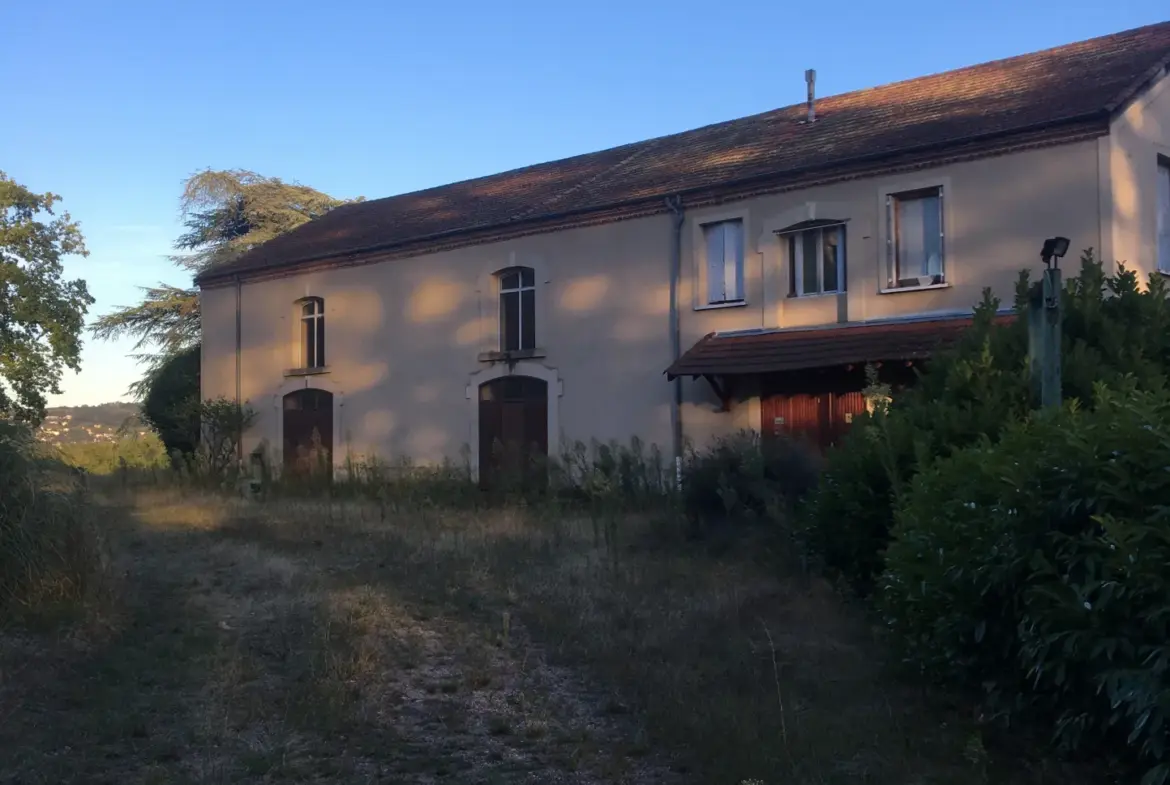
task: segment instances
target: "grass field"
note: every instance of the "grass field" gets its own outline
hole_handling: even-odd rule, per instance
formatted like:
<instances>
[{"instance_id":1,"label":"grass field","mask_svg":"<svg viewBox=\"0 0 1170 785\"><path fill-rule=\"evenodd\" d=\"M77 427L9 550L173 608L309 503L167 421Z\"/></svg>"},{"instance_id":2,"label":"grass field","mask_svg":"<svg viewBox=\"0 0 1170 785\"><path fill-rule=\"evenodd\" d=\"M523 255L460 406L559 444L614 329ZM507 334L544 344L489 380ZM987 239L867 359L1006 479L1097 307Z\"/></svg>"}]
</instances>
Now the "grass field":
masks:
<instances>
[{"instance_id":1,"label":"grass field","mask_svg":"<svg viewBox=\"0 0 1170 785\"><path fill-rule=\"evenodd\" d=\"M599 531L586 516L526 509L458 513L422 506L403 511L353 502L249 502L174 490L123 492L99 502L112 559L110 601L62 633L0 627L0 783L458 782L463 783L738 783L751 778L772 785L836 783L1076 783L1078 772L994 744L989 754L971 718L891 676L863 620L825 586L793 569L791 578L778 578L774 559L760 560L758 543L742 539L714 556L706 548L654 534L654 522L631 517Z\"/></svg>"}]
</instances>

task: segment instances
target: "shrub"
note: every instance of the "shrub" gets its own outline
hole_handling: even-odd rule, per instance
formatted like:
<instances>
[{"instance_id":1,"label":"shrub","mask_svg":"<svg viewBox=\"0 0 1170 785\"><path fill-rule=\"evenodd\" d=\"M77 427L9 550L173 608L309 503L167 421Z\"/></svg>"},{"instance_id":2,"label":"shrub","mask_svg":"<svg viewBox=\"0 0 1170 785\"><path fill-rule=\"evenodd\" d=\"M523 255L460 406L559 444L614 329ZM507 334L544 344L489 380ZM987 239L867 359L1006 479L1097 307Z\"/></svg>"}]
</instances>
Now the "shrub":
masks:
<instances>
[{"instance_id":1,"label":"shrub","mask_svg":"<svg viewBox=\"0 0 1170 785\"><path fill-rule=\"evenodd\" d=\"M169 466L169 460L161 440L152 432L141 436L133 435L110 442L82 442L62 444L57 447L58 454L65 463L93 474L111 474L120 469L162 469Z\"/></svg>"},{"instance_id":2,"label":"shrub","mask_svg":"<svg viewBox=\"0 0 1170 785\"><path fill-rule=\"evenodd\" d=\"M1170 395L1160 390L1139 392L1134 380L1114 391L1099 385L1092 409L1080 411L1075 404L1010 426L996 443L988 439L932 463L912 481L899 508L878 597L884 626L904 660L933 678L982 690L990 714L1006 722L1021 714L1051 721L1056 742L1067 751L1103 749L1112 741L1151 766L1148 782L1163 782L1170 773L1167 718L1170 708L1170 516Z\"/></svg>"},{"instance_id":3,"label":"shrub","mask_svg":"<svg viewBox=\"0 0 1170 785\"><path fill-rule=\"evenodd\" d=\"M784 513L816 484L820 460L812 450L798 441L786 439L762 439L758 433L745 430L716 440L707 448L689 453L683 466L682 499L683 507L692 525L699 528L729 520L754 520L775 518Z\"/></svg>"},{"instance_id":4,"label":"shrub","mask_svg":"<svg viewBox=\"0 0 1170 785\"><path fill-rule=\"evenodd\" d=\"M52 458L34 441L30 431L18 424L0 419L0 625L7 619L25 618L81 602L93 592L104 563L96 532L89 517L89 507L75 472Z\"/></svg>"},{"instance_id":5,"label":"shrub","mask_svg":"<svg viewBox=\"0 0 1170 785\"><path fill-rule=\"evenodd\" d=\"M954 347L934 357L912 388L895 393L887 414L873 417L866 427L855 427L837 448L830 450L822 481L800 520L805 537L828 572L845 578L858 593L866 594L883 567L883 555L900 495L921 468L957 449L995 438L1010 424L1028 416L1033 404L1029 385L1026 322L1021 318L1004 325L995 319L1000 303L987 292L974 310L975 322ZM1100 381L1114 386L1127 376L1138 389L1157 388L1170 366L1170 307L1164 278L1151 275L1147 289L1139 289L1136 274L1119 266L1117 274L1108 277L1088 250L1082 258L1079 276L1066 280L1062 311L1064 399L1092 404L1093 384ZM1016 308L1021 314L1028 286L1028 274L1023 272L1017 285Z\"/></svg>"}]
</instances>

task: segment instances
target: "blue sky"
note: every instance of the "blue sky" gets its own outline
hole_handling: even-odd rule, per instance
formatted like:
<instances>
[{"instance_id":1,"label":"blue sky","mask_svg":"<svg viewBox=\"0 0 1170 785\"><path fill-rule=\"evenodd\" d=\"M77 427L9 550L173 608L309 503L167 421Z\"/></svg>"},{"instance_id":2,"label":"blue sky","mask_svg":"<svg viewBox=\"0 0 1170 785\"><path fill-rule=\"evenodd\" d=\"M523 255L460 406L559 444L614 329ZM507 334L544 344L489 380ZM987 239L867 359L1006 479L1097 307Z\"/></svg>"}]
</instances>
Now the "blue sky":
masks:
<instances>
[{"instance_id":1,"label":"blue sky","mask_svg":"<svg viewBox=\"0 0 1170 785\"><path fill-rule=\"evenodd\" d=\"M0 73L5 75L0 126L0 169L34 190L58 192L86 235L92 256L68 261L69 275L86 279L96 300L90 317L137 300L137 287L163 281L187 285L185 275L164 259L178 233L177 202L182 180L199 168L244 168L310 185L337 197L386 196L695 127L802 101L804 68L817 68L817 93L828 95L1004 57L1156 22L1168 17L1164 0L1127 0L1073 4L1051 0L985 0L975 3L837 1L829 4L745 0L735 3L596 1L577 3L511 1L473 2L203 0L195 2L0 2ZM129 344L86 340L81 375L67 374L55 405L121 400L138 373Z\"/></svg>"}]
</instances>

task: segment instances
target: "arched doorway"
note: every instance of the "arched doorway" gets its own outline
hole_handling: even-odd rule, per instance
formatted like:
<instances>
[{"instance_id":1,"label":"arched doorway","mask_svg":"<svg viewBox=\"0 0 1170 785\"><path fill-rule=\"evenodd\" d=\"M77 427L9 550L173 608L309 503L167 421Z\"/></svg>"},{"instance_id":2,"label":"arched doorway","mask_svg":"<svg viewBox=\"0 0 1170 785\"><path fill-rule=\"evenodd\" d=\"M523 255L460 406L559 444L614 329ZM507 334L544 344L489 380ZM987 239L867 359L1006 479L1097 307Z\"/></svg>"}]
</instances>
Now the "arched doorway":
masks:
<instances>
[{"instance_id":1,"label":"arched doorway","mask_svg":"<svg viewBox=\"0 0 1170 785\"><path fill-rule=\"evenodd\" d=\"M483 383L479 388L479 468L481 486L485 486L513 481L525 482L533 479L542 467L538 459L548 456L548 384L544 380L527 376L505 376Z\"/></svg>"},{"instance_id":2,"label":"arched doorway","mask_svg":"<svg viewBox=\"0 0 1170 785\"><path fill-rule=\"evenodd\" d=\"M283 399L283 461L285 472L300 475L323 473L331 475L332 469L333 435L333 394L325 390L310 388L305 388L286 394Z\"/></svg>"}]
</instances>

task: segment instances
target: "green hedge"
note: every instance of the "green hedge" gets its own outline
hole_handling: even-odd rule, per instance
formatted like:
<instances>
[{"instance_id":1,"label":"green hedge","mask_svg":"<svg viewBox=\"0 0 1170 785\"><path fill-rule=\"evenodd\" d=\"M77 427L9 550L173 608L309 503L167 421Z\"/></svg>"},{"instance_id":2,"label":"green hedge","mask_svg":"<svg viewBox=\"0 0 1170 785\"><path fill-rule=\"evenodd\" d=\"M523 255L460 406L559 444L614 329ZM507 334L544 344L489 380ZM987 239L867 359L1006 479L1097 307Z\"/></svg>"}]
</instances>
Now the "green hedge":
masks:
<instances>
[{"instance_id":1,"label":"green hedge","mask_svg":"<svg viewBox=\"0 0 1170 785\"><path fill-rule=\"evenodd\" d=\"M1126 750L1147 765L1147 782L1165 782L1170 771L1169 726L1170 702L1170 396L1163 391L1139 392L1131 383L1112 390L1100 386L1092 409L1080 411L1075 405L1010 426L996 443L986 440L934 462L913 479L898 510L877 600L888 637L907 662L934 679L982 690L992 715L1007 721L1021 714L1051 722L1055 740L1066 751Z\"/></svg>"},{"instance_id":2,"label":"green hedge","mask_svg":"<svg viewBox=\"0 0 1170 785\"><path fill-rule=\"evenodd\" d=\"M1032 406L1028 375L1026 326L1022 318L1004 326L995 319L1000 303L987 293L974 311L975 323L954 348L935 357L912 388L895 395L889 411L853 428L842 444L829 452L823 478L800 519L804 537L829 574L845 580L861 595L868 594L881 571L899 497L923 466L983 439L996 439L1006 426L1029 416ZM1143 290L1133 272L1120 268L1110 277L1087 251L1078 276L1067 279L1063 299L1063 392L1065 399L1092 404L1094 383L1115 385L1128 376L1139 390L1157 388L1170 366L1170 310L1165 279L1153 275ZM1021 308L1028 284L1027 274L1021 274L1015 303Z\"/></svg>"}]
</instances>

